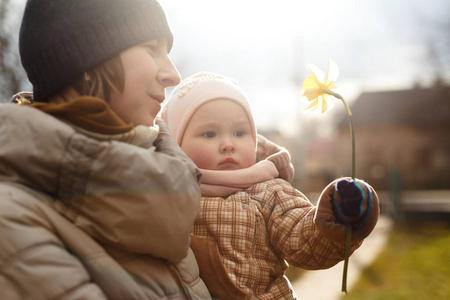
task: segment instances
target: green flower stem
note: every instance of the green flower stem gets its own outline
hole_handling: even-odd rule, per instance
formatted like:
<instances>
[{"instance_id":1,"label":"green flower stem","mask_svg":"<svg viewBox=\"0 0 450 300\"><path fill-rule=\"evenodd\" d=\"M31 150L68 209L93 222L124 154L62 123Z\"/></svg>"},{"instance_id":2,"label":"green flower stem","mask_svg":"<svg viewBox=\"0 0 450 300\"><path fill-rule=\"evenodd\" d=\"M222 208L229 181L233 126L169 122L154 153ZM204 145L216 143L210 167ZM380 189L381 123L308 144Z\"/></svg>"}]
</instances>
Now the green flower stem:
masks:
<instances>
[{"instance_id":1,"label":"green flower stem","mask_svg":"<svg viewBox=\"0 0 450 300\"><path fill-rule=\"evenodd\" d=\"M343 103L347 112L349 118L350 130L352 141L352 174L351 172L352 179L355 179L355 138L353 122L353 116L350 109L345 100L341 95L332 91L328 89L327 88L326 93L335 97L341 100Z\"/></svg>"},{"instance_id":2,"label":"green flower stem","mask_svg":"<svg viewBox=\"0 0 450 300\"><path fill-rule=\"evenodd\" d=\"M351 134L352 140L352 171L351 175L353 180L355 179L355 164L356 166L355 157L355 136L353 122L353 117L350 113L349 117L349 121Z\"/></svg>"},{"instance_id":3,"label":"green flower stem","mask_svg":"<svg viewBox=\"0 0 450 300\"><path fill-rule=\"evenodd\" d=\"M343 273L342 286L341 291L346 293L347 295L347 277L348 265L350 253L351 239L352 229L351 225L347 225L346 245L345 248L345 257Z\"/></svg>"},{"instance_id":4,"label":"green flower stem","mask_svg":"<svg viewBox=\"0 0 450 300\"><path fill-rule=\"evenodd\" d=\"M339 99L343 102L349 118L350 130L352 142L352 171L351 175L353 180L355 179L355 138L353 120L353 116L349 107L344 99L341 95L331 91L332 90L327 90L327 93ZM347 225L347 232L346 237L345 252L344 257L345 259L344 264L342 284L342 288L341 290L347 294L347 274L349 261L351 242L352 229L351 225Z\"/></svg>"}]
</instances>

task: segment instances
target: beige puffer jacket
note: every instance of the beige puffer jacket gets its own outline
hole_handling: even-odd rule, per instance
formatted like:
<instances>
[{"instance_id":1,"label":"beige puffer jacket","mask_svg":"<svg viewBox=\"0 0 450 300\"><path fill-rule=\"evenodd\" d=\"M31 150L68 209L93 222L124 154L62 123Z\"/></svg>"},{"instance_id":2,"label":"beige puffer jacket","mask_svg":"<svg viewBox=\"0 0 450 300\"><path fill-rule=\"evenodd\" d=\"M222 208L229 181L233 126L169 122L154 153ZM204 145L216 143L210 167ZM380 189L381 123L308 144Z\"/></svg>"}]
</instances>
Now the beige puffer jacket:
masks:
<instances>
[{"instance_id":1,"label":"beige puffer jacket","mask_svg":"<svg viewBox=\"0 0 450 300\"><path fill-rule=\"evenodd\" d=\"M8 104L0 104L0 299L11 299L210 299L209 293L199 276L197 263L189 247L191 230L200 205L199 174L197 169L176 145L163 125L153 147L144 147L117 141L100 141L76 130L71 126L34 108Z\"/></svg>"}]
</instances>

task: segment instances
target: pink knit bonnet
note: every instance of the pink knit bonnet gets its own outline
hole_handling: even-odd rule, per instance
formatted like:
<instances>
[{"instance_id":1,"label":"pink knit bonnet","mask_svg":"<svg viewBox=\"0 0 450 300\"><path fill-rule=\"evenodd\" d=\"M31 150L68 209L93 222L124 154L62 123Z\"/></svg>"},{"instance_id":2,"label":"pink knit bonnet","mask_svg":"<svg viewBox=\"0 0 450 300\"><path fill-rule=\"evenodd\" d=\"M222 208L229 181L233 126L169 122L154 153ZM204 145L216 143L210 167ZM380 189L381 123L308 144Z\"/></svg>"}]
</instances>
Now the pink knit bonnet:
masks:
<instances>
[{"instance_id":1,"label":"pink knit bonnet","mask_svg":"<svg viewBox=\"0 0 450 300\"><path fill-rule=\"evenodd\" d=\"M176 87L162 111L161 116L167 124L173 136L178 144L181 145L182 139L186 128L195 111L203 104L210 101L220 99L226 99L231 100L241 105L248 117L252 130L252 136L257 143L256 127L253 118L250 105L247 97L235 80L222 75L211 73L202 72L193 75L185 79Z\"/></svg>"}]
</instances>

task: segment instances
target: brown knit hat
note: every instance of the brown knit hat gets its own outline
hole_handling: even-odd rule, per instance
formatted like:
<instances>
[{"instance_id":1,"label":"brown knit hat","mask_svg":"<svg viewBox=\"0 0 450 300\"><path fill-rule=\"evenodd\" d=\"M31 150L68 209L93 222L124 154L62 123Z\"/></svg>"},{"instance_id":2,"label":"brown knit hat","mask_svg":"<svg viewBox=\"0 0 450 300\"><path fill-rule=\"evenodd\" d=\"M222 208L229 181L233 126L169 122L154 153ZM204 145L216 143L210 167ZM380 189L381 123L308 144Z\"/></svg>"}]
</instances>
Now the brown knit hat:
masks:
<instances>
[{"instance_id":1,"label":"brown knit hat","mask_svg":"<svg viewBox=\"0 0 450 300\"><path fill-rule=\"evenodd\" d=\"M34 100L44 102L64 88L87 71L110 59L126 49L151 39L166 38L169 50L172 46L173 40L172 35L162 8L156 0L28 0L26 5L19 36L19 48L23 66L34 89Z\"/></svg>"}]
</instances>

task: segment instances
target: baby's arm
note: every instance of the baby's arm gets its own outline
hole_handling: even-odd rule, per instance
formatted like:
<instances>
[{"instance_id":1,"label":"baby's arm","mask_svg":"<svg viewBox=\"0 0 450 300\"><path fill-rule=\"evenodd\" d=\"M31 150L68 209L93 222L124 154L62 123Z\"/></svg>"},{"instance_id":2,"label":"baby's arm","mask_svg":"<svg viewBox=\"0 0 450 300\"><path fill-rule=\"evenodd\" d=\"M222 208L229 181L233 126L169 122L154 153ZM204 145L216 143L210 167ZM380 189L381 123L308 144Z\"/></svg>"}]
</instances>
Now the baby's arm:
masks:
<instances>
[{"instance_id":1,"label":"baby's arm","mask_svg":"<svg viewBox=\"0 0 450 300\"><path fill-rule=\"evenodd\" d=\"M290 264L307 269L323 269L331 267L344 259L345 249L345 235L343 239L330 238L336 231L338 235L341 231L345 233L345 225L338 224L331 208L331 204L326 197L334 193L334 189L333 185L327 187L322 194L318 207L311 204L307 198L297 190L293 188L286 182L278 180L278 185L268 189L272 196L264 210L270 214L267 227L269 232L271 245L273 246L277 255L287 260ZM361 245L363 235L359 234L355 232L355 237L352 241L351 248L351 253ZM328 234L324 234L323 226L329 229ZM377 206L372 210L375 215L378 213ZM320 221L317 225L318 220L325 220L325 226ZM328 228L331 221L334 227ZM363 231L368 229L368 227L364 227ZM328 207L324 205L330 203ZM269 190L273 188L273 192Z\"/></svg>"},{"instance_id":2,"label":"baby's arm","mask_svg":"<svg viewBox=\"0 0 450 300\"><path fill-rule=\"evenodd\" d=\"M278 257L284 259L294 266L312 270L325 269L335 265L340 261L344 259L345 249L345 244L335 243L324 236L318 229L314 222L314 218L316 211L316 207L301 193L284 180L275 180L277 185L268 186L266 194L266 203L264 207L264 213L268 215L267 228L269 233L270 243ZM352 250L356 249L360 244L352 245Z\"/></svg>"}]
</instances>

